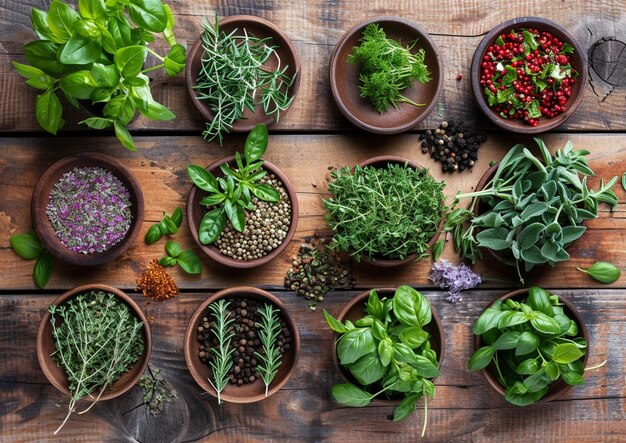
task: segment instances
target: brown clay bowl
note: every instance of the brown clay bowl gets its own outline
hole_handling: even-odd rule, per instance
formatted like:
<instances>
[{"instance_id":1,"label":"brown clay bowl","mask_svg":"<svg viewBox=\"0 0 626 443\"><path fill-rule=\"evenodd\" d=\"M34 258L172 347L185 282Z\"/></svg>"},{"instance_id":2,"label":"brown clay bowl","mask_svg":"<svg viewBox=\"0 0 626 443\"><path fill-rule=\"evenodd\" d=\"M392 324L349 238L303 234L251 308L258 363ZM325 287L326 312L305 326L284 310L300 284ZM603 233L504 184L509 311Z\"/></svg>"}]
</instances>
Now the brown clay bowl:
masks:
<instances>
[{"instance_id":1,"label":"brown clay bowl","mask_svg":"<svg viewBox=\"0 0 626 443\"><path fill-rule=\"evenodd\" d=\"M144 214L144 201L142 192L138 182L126 167L114 158L100 153L87 152L70 155L61 159L48 168L40 178L33 191L31 203L31 215L34 229L46 249L55 257L60 260L73 265L88 266L100 265L111 261L120 256L131 247L142 226ZM113 173L123 184L128 190L130 194L132 221L129 229L124 239L109 249L100 253L84 254L72 251L63 245L54 232L52 225L47 218L46 211L51 191L62 175L70 171L76 167L100 167Z\"/></svg>"},{"instance_id":2,"label":"brown clay bowl","mask_svg":"<svg viewBox=\"0 0 626 443\"><path fill-rule=\"evenodd\" d=\"M301 66L299 56L294 45L289 39L276 25L260 17L245 15L238 15L220 18L219 23L220 30L228 34L236 30L242 31L244 28L249 34L259 38L271 37L271 44L278 46L276 50L281 60L281 67L289 66L285 74L296 77L289 91L289 97L295 96L299 87ZM205 101L198 98L197 91L192 88L196 85L201 66L201 62L204 52L202 45L202 36L200 36L193 45L187 57L185 73L187 89L193 103L206 121L212 121L215 116ZM255 111L246 110L242 118L234 122L231 132L249 132L258 124L270 125L275 122L275 117L271 115L264 115L263 107L260 105L255 107ZM277 69L277 61L275 57L271 57L270 61L265 65L270 69ZM288 109L280 113L281 117L287 113Z\"/></svg>"},{"instance_id":3,"label":"brown clay bowl","mask_svg":"<svg viewBox=\"0 0 626 443\"><path fill-rule=\"evenodd\" d=\"M438 50L430 36L413 22L402 18L382 16L373 18L358 24L343 35L335 46L330 63L330 83L334 99L341 113L356 126L370 132L382 134L394 134L406 131L414 127L426 118L436 105L438 97L443 85L443 69ZM364 28L371 23L377 23L383 28L388 38L398 41L401 45L406 46L417 40L415 51L419 48L425 48L425 62L431 74L431 81L425 84L416 82L401 93L417 103L426 103L422 108L403 103L398 104L398 109L391 108L383 114L378 113L369 100L359 95L359 66L348 62L347 58L352 52L354 47L359 45Z\"/></svg>"},{"instance_id":4,"label":"brown clay bowl","mask_svg":"<svg viewBox=\"0 0 626 443\"><path fill-rule=\"evenodd\" d=\"M501 23L492 29L483 39L474 53L471 66L471 83L474 99L488 119L503 129L522 134L535 134L551 130L566 121L575 111L582 100L587 81L587 69L586 52L566 29L551 21L540 17L519 17ZM483 92L484 88L480 86L481 65L483 58L486 54L489 46L493 44L500 34L523 28L535 28L539 30L548 32L562 41L568 43L574 47L574 52L571 56L572 67L580 74L572 88L572 94L566 102L567 108L565 112L551 119L543 117L539 118L538 126L531 126L518 119L505 119L489 107Z\"/></svg>"},{"instance_id":5,"label":"brown clay bowl","mask_svg":"<svg viewBox=\"0 0 626 443\"><path fill-rule=\"evenodd\" d=\"M208 314L208 307L211 303L220 299L226 299L247 298L271 303L281 311L282 319L286 322L292 337L292 346L283 356L277 375L269 387L268 397L280 390L288 381L295 369L300 350L300 338L298 329L294 319L280 300L271 294L258 288L244 286L224 289L208 297L196 310L190 320L185 334L184 347L185 360L192 376L198 385L213 397L217 398L217 394L209 382L209 377L212 377L210 367L201 361L198 355L200 343L197 338L197 329L202 318ZM222 392L221 397L224 401L234 403L251 403L265 399L265 385L259 377L255 382L239 386L228 384Z\"/></svg>"},{"instance_id":6,"label":"brown clay bowl","mask_svg":"<svg viewBox=\"0 0 626 443\"><path fill-rule=\"evenodd\" d=\"M445 352L445 335L440 318L431 303L432 321L423 328L432 336L429 339L432 348L437 353L438 359L438 366L441 367ZM349 301L337 317L340 322L344 322L347 320L354 322L362 317L366 314L365 307L368 298L371 291L366 291L357 295ZM345 381L359 386L358 382L354 378L340 363L337 354L337 340L334 340L332 356L335 367ZM392 298L397 288L376 288L378 295L382 300L383 297Z\"/></svg>"},{"instance_id":7,"label":"brown clay bowl","mask_svg":"<svg viewBox=\"0 0 626 443\"><path fill-rule=\"evenodd\" d=\"M125 372L100 398L100 400L108 400L120 396L132 388L139 380L148 366L152 348L150 328L146 317L140 308L130 297L120 290L109 286L98 284L89 284L72 289L59 296L52 304L57 306L72 299L81 294L93 291L101 291L112 293L128 306L133 314L144 323L143 333L144 339L144 353L132 367L129 371ZM63 370L56 364L51 355L55 350L55 345L52 335L52 328L50 320L50 314L47 309L39 325L36 341L37 357L41 368L45 376L54 387L65 395L71 395L67 385L67 378ZM90 400L86 396L85 400Z\"/></svg>"},{"instance_id":8,"label":"brown clay bowl","mask_svg":"<svg viewBox=\"0 0 626 443\"><path fill-rule=\"evenodd\" d=\"M297 227L299 216L298 202L296 192L286 175L276 166L266 160L262 167L270 173L275 175L284 185L291 203L291 215L290 226L286 236L282 243L277 248L261 258L252 260L238 260L222 254L216 246L212 245L205 245L199 242L198 229L201 221L207 210L202 206L198 203L208 194L194 185L193 184L188 196L186 210L187 214L187 219L193 238L204 253L214 260L226 266L237 268L250 268L260 266L269 262L281 254L287 246L294 235ZM205 169L216 176L222 176L220 165L226 163L236 168L235 157L233 156L215 162Z\"/></svg>"},{"instance_id":9,"label":"brown clay bowl","mask_svg":"<svg viewBox=\"0 0 626 443\"><path fill-rule=\"evenodd\" d=\"M564 312L578 324L579 330L579 336L583 337L587 343L587 348L583 360L583 368L587 365L589 353L589 337L588 330L580 314L571 302L566 299L562 296L558 295L559 299L564 305ZM561 379L558 380L549 385L549 389L545 396L541 398L538 402L548 402L557 399L573 387L566 383ZM504 397L506 394L505 389L499 382L497 370L493 363L480 371L490 386ZM523 300L528 295L528 289L520 289L507 293L497 299L503 301L511 298L517 301ZM474 336L474 345L476 351L483 345L482 336Z\"/></svg>"},{"instance_id":10,"label":"brown clay bowl","mask_svg":"<svg viewBox=\"0 0 626 443\"><path fill-rule=\"evenodd\" d=\"M406 164L415 169L424 169L424 167L418 163L408 159L398 156L378 156L366 160L358 164L362 167L368 166L377 167L385 167L389 164L402 165ZM418 258L418 253L414 253L401 260L397 259L390 259L374 257L363 257L363 261L371 264L375 266L388 268L401 266L414 261ZM444 219L442 217L437 231L429 241L427 246L431 249L438 237L443 226Z\"/></svg>"}]
</instances>

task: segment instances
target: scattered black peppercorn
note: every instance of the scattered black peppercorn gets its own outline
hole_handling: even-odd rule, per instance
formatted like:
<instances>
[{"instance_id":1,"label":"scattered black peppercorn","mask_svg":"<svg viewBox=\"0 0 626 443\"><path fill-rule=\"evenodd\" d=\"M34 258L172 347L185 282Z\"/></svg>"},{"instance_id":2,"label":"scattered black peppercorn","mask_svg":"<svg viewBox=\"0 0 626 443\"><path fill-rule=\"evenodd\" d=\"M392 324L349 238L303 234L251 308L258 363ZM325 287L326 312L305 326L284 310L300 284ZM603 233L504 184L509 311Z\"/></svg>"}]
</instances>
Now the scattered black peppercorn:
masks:
<instances>
[{"instance_id":1,"label":"scattered black peppercorn","mask_svg":"<svg viewBox=\"0 0 626 443\"><path fill-rule=\"evenodd\" d=\"M425 134L420 134L422 153L429 153L431 157L442 164L442 171L447 172L461 171L473 167L478 158L478 150L481 144L486 140L486 136L484 132L463 125L462 121L445 121L440 124L439 128L432 130L427 130Z\"/></svg>"}]
</instances>

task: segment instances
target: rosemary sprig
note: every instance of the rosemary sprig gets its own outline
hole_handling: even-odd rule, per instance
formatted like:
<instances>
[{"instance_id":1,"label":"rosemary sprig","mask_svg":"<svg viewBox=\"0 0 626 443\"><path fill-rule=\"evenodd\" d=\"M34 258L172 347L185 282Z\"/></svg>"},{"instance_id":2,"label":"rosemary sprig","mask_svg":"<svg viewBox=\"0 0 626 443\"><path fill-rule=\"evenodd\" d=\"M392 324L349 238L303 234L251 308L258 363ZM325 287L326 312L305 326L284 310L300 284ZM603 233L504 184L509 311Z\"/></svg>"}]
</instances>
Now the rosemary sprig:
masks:
<instances>
[{"instance_id":1,"label":"rosemary sprig","mask_svg":"<svg viewBox=\"0 0 626 443\"><path fill-rule=\"evenodd\" d=\"M198 98L206 101L215 116L212 121L208 122L203 133L204 138L210 141L217 137L221 145L224 132L229 132L236 120L242 117L246 109L253 111L256 105L261 104L266 115L274 115L278 122L281 111L285 111L291 104L294 98L289 96L289 91L296 77L287 75L288 66L281 67L281 60L277 52L277 46L270 45L271 37L262 39L249 35L244 28L242 33L236 29L228 34L220 31L218 17L216 16L214 25L204 22L203 47L204 51L197 83L194 87L198 94ZM275 63L277 67L273 70L267 67Z\"/></svg>"},{"instance_id":2,"label":"rosemary sprig","mask_svg":"<svg viewBox=\"0 0 626 443\"><path fill-rule=\"evenodd\" d=\"M263 353L255 352L255 356L262 362L256 366L265 384L265 397L268 397L268 390L269 386L275 377L281 364L281 357L280 348L277 344L277 339L281 330L280 320L278 316L279 309L274 309L272 305L266 303L263 308L259 308L257 312L261 315L261 322L255 325L258 331L258 335L261 341Z\"/></svg>"},{"instance_id":3,"label":"rosemary sprig","mask_svg":"<svg viewBox=\"0 0 626 443\"><path fill-rule=\"evenodd\" d=\"M233 363L231 358L235 348L231 348L230 343L234 334L232 326L234 319L230 318L230 311L227 310L231 302L221 299L210 304L209 308L214 321L214 326L211 330L217 339L218 343L218 347L212 347L211 352L215 355L210 364L214 381L208 380L212 387L216 390L218 399L218 404L222 404L221 393L228 383L229 378L228 374L231 368Z\"/></svg>"},{"instance_id":4,"label":"rosemary sprig","mask_svg":"<svg viewBox=\"0 0 626 443\"><path fill-rule=\"evenodd\" d=\"M89 407L78 414L84 414L100 399L101 395L127 371L138 359L144 351L144 341L141 332L143 325L131 312L127 305L116 298L114 294L98 291L93 291L81 295L59 306L53 305L49 307L52 335L55 342L55 349L52 356L66 374L71 396L66 417L54 434L58 433L75 410L76 401L88 396L95 399Z\"/></svg>"}]
</instances>

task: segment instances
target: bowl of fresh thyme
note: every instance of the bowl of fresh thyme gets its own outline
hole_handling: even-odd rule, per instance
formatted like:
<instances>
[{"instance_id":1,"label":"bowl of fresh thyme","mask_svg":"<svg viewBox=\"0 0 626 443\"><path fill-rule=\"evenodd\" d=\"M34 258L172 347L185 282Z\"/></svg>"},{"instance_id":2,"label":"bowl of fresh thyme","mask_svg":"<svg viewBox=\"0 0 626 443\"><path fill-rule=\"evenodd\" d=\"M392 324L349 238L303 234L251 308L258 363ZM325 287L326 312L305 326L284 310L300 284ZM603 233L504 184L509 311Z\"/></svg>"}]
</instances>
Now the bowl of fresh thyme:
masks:
<instances>
[{"instance_id":1,"label":"bowl of fresh thyme","mask_svg":"<svg viewBox=\"0 0 626 443\"><path fill-rule=\"evenodd\" d=\"M33 191L31 203L31 215L34 229L46 250L57 259L73 265L92 266L104 264L117 258L130 248L141 229L144 213L144 204L143 195L138 182L127 168L121 163L108 155L92 152L87 152L66 156L49 167L40 178Z\"/></svg>"},{"instance_id":2,"label":"bowl of fresh thyme","mask_svg":"<svg viewBox=\"0 0 626 443\"><path fill-rule=\"evenodd\" d=\"M269 21L253 16L240 15L206 20L203 26L203 33L190 50L186 67L187 88L193 103L207 122L203 135L209 141L216 138L221 142L224 134L231 132L247 132L260 123L267 125L278 122L293 103L300 83L300 60L294 45L280 29Z\"/></svg>"},{"instance_id":3,"label":"bowl of fresh thyme","mask_svg":"<svg viewBox=\"0 0 626 443\"><path fill-rule=\"evenodd\" d=\"M369 132L391 134L407 131L423 121L434 108L443 85L443 67L436 47L430 36L413 22L402 18L392 17L377 17L358 24L343 35L336 45L330 61L330 83L334 99L341 113L355 125Z\"/></svg>"}]
</instances>

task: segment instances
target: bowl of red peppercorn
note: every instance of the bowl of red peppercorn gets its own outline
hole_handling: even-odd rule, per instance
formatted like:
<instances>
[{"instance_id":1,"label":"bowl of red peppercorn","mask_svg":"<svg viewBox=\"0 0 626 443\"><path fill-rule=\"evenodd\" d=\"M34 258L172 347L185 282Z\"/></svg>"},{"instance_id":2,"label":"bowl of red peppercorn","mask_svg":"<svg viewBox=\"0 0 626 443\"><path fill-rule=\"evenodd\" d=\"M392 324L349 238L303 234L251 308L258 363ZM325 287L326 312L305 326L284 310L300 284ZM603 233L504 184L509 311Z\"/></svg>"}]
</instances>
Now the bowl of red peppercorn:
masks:
<instances>
[{"instance_id":1,"label":"bowl of red peppercorn","mask_svg":"<svg viewBox=\"0 0 626 443\"><path fill-rule=\"evenodd\" d=\"M270 293L254 287L231 287L218 292L206 299L195 311L190 321L185 335L184 352L186 362L192 376L201 388L220 401L235 403L250 403L262 400L277 392L286 384L295 370L300 348L299 333L295 321L281 301ZM263 358L267 356L263 338L265 320L262 311L269 308L274 312L275 334L275 343L279 364L276 374L266 387L266 381L262 375L265 364ZM219 394L216 390L219 383L212 365L219 365L219 358L215 355L223 351L226 356L225 385ZM223 306L223 316L227 321L223 328L226 333L223 337L227 339L221 347L219 340L219 317L214 309L218 309L218 303L222 300L226 302Z\"/></svg>"},{"instance_id":2,"label":"bowl of red peppercorn","mask_svg":"<svg viewBox=\"0 0 626 443\"><path fill-rule=\"evenodd\" d=\"M471 85L476 102L487 117L497 125L512 132L534 134L550 130L562 124L572 115L582 100L587 77L585 53L573 37L560 25L540 17L520 17L501 23L485 36L474 53L471 70Z\"/></svg>"}]
</instances>

